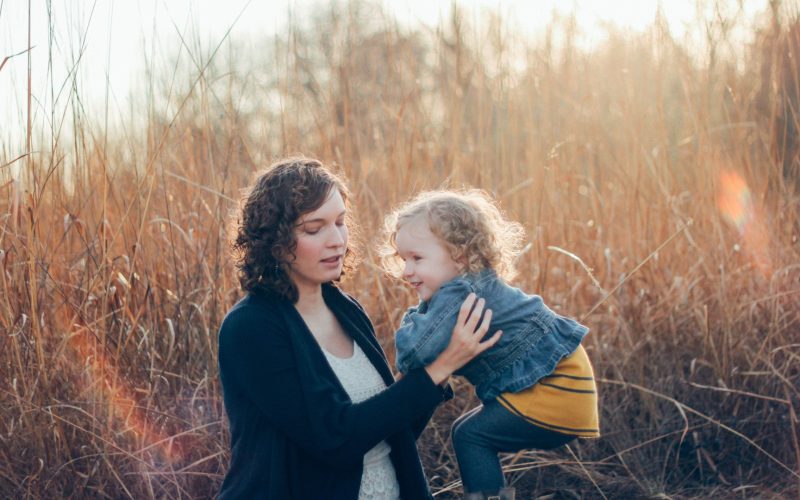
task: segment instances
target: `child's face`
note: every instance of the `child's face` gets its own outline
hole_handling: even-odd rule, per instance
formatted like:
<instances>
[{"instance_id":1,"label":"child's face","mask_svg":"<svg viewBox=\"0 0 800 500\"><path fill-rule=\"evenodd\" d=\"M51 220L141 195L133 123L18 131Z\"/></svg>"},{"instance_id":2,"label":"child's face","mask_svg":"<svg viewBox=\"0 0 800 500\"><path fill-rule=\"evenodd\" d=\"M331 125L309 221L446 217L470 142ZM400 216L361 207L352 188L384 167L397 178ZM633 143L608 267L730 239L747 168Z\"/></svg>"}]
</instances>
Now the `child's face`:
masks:
<instances>
[{"instance_id":1,"label":"child's face","mask_svg":"<svg viewBox=\"0 0 800 500\"><path fill-rule=\"evenodd\" d=\"M396 235L396 245L398 254L404 262L403 278L415 288L421 301L428 301L441 285L460 275L464 267L459 263L453 260L448 251L438 237L432 233L428 224L424 217L417 217L401 225Z\"/></svg>"}]
</instances>

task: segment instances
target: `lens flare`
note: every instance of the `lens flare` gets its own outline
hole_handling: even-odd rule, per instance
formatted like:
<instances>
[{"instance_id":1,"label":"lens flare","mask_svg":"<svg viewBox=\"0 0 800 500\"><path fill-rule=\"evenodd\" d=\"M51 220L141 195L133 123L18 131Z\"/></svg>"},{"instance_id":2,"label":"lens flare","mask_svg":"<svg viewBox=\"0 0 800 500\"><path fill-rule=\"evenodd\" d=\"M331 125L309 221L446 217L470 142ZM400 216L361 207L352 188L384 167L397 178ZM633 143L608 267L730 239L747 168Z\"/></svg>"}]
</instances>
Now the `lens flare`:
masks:
<instances>
[{"instance_id":1,"label":"lens flare","mask_svg":"<svg viewBox=\"0 0 800 500\"><path fill-rule=\"evenodd\" d=\"M748 223L752 220L754 213L750 191L746 183L743 178L734 172L722 171L720 178L721 189L718 199L718 206L723 216L737 228L742 236L745 233Z\"/></svg>"},{"instance_id":2,"label":"lens flare","mask_svg":"<svg viewBox=\"0 0 800 500\"><path fill-rule=\"evenodd\" d=\"M131 390L127 388L115 367L105 355L88 328L76 325L76 330L71 337L69 343L79 356L94 383L91 388L101 394L107 402L113 415L123 426L122 432L128 432L133 431L141 448L138 452L151 450L157 452L163 460L173 463L181 459L181 453L171 438L155 429L147 420Z\"/></svg>"},{"instance_id":3,"label":"lens flare","mask_svg":"<svg viewBox=\"0 0 800 500\"><path fill-rule=\"evenodd\" d=\"M769 237L752 197L751 192L745 180L737 172L723 170L720 175L719 190L717 200L718 209L725 219L736 228L741 238L744 250L752 260L754 265L766 276L772 267L769 255Z\"/></svg>"}]
</instances>

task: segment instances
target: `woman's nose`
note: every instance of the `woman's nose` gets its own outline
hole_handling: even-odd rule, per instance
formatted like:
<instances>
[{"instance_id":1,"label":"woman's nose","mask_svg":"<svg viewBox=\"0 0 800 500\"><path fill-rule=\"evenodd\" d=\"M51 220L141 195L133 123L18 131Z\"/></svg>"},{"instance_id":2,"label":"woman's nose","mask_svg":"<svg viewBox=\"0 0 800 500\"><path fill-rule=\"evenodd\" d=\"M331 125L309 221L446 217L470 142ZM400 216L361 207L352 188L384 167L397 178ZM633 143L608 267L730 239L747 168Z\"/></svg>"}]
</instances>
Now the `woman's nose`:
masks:
<instances>
[{"instance_id":1,"label":"woman's nose","mask_svg":"<svg viewBox=\"0 0 800 500\"><path fill-rule=\"evenodd\" d=\"M329 246L337 247L342 246L346 243L346 228L335 227L333 233L331 237L329 237L328 242Z\"/></svg>"}]
</instances>

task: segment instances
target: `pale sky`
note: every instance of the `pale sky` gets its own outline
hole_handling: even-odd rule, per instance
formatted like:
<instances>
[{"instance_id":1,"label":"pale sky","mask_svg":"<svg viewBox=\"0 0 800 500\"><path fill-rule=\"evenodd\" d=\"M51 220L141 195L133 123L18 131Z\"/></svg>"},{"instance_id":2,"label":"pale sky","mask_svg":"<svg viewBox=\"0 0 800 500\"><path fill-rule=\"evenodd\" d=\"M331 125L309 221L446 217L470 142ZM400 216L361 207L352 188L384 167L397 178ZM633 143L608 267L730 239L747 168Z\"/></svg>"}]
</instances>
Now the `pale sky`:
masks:
<instances>
[{"instance_id":1,"label":"pale sky","mask_svg":"<svg viewBox=\"0 0 800 500\"><path fill-rule=\"evenodd\" d=\"M231 36L240 41L283 32L290 15L297 20L315 6L330 7L331 1L291 0L56 0L52 2L52 43L48 35L48 15L45 0L31 0L31 52L33 109L39 130L54 110L56 121L64 111L69 89L60 88L76 70L84 107L90 116L104 116L108 88L109 114L116 116L128 109L127 98L136 82L142 79L144 54L165 57L175 54L180 45L179 30L187 40L199 40L207 51L217 45L232 24ZM604 38L606 25L635 30L642 30L653 22L659 5L673 35L681 39L698 30L698 8L706 15L714 2L698 0L566 0L458 0L464 12L473 21L480 21L487 9L498 9L517 31L533 37L542 32L554 13L568 14L574 10L582 36L581 43L587 47ZM11 58L0 71L0 158L14 158L23 152L27 112L27 53ZM26 50L28 35L28 2L21 0L0 0L0 59ZM402 26L412 26L418 23L434 26L449 16L452 0L382 0L385 9L395 15ZM742 17L755 16L766 8L767 0L745 0ZM52 78L48 78L48 47L52 47ZM726 4L732 12L739 7L736 0ZM75 61L81 50L83 54L76 66Z\"/></svg>"}]
</instances>

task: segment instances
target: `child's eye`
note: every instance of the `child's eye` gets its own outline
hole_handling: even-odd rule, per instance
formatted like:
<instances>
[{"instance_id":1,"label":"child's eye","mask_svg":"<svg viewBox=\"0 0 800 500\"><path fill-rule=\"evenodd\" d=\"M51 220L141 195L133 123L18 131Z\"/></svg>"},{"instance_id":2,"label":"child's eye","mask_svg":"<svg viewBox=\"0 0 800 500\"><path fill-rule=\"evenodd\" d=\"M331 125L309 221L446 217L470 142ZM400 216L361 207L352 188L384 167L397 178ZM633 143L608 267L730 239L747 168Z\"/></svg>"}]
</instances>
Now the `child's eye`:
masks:
<instances>
[{"instance_id":1,"label":"child's eye","mask_svg":"<svg viewBox=\"0 0 800 500\"><path fill-rule=\"evenodd\" d=\"M422 259L422 257L418 256L414 256L411 258L415 261L418 261Z\"/></svg>"}]
</instances>

